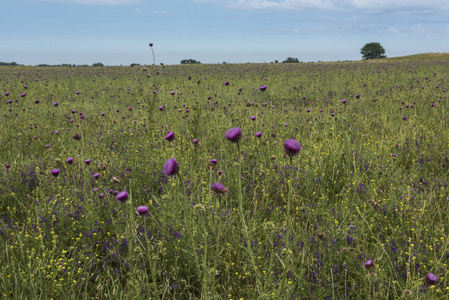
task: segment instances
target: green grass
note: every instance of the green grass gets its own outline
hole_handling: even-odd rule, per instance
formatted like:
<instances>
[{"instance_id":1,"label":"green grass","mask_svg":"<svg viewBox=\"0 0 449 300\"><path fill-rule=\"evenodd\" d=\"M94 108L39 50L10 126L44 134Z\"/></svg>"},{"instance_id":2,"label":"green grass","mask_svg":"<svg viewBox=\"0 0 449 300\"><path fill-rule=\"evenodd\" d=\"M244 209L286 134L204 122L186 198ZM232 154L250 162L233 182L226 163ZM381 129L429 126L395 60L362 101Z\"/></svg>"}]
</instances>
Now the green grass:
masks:
<instances>
[{"instance_id":1,"label":"green grass","mask_svg":"<svg viewBox=\"0 0 449 300\"><path fill-rule=\"evenodd\" d=\"M449 140L447 63L439 61L379 61L364 63L203 65L181 66L70 68L0 67L0 124L0 239L3 245L0 258L3 263L0 282L2 297L38 299L86 298L111 299L332 299L446 299L448 295L448 216ZM283 142L290 138L297 140L303 148L292 161L284 155ZM169 157L179 161L179 176L163 176L162 169ZM225 140L225 133L232 127L242 128L242 138L238 145ZM224 196L213 195L210 188L214 182L221 182L228 190ZM119 203L113 193L125 190L130 194L127 202ZM139 205L149 206L150 215L143 217L134 213ZM425 284L427 273L437 274L438 282L434 285ZM175 140L170 142L163 139L168 131L175 132ZM374 260L374 268L365 268L364 262ZM61 169L58 178L50 174L54 168ZM264 93L257 89L262 83L268 87ZM262 138L254 137L257 130L262 132ZM208 161L219 160L213 168ZM65 163L70 156L74 164Z\"/></svg>"}]
</instances>

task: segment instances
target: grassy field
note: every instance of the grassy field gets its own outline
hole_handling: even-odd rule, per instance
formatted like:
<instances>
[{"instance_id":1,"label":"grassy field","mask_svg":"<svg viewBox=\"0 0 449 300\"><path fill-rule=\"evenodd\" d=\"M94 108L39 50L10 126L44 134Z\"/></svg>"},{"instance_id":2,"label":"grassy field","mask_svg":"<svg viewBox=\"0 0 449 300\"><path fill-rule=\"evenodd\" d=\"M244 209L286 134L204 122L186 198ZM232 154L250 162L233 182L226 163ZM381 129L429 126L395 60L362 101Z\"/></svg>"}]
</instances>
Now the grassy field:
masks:
<instances>
[{"instance_id":1,"label":"grassy field","mask_svg":"<svg viewBox=\"0 0 449 300\"><path fill-rule=\"evenodd\" d=\"M0 238L2 242L0 284L1 297L21 299L374 299L449 299L448 204L449 152L448 61L414 61L394 62L380 60L367 63L200 65L183 66L46 68L30 67L0 67L0 164ZM287 139L295 139L301 146L299 153L285 146ZM241 128L241 135L229 136L229 129Z\"/></svg>"}]
</instances>

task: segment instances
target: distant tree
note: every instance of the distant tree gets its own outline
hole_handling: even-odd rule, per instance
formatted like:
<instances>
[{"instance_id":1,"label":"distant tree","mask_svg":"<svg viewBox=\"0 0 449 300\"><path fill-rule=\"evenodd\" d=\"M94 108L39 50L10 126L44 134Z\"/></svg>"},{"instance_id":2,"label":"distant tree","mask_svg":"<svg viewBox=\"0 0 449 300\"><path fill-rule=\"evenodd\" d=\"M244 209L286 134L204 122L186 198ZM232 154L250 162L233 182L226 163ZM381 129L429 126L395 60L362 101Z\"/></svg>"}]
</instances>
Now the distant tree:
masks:
<instances>
[{"instance_id":1,"label":"distant tree","mask_svg":"<svg viewBox=\"0 0 449 300\"><path fill-rule=\"evenodd\" d=\"M299 62L298 58L289 57L285 60L281 62L284 63L299 63L300 61Z\"/></svg>"},{"instance_id":2,"label":"distant tree","mask_svg":"<svg viewBox=\"0 0 449 300\"><path fill-rule=\"evenodd\" d=\"M15 62L9 62L11 63L4 62L0 62L0 66L17 66L19 65Z\"/></svg>"},{"instance_id":3,"label":"distant tree","mask_svg":"<svg viewBox=\"0 0 449 300\"><path fill-rule=\"evenodd\" d=\"M105 66L101 63L100 62L92 64L93 67L101 67Z\"/></svg>"},{"instance_id":4,"label":"distant tree","mask_svg":"<svg viewBox=\"0 0 449 300\"><path fill-rule=\"evenodd\" d=\"M361 49L362 59L370 59L385 58L385 50L381 44L377 42L372 42L364 45Z\"/></svg>"},{"instance_id":5,"label":"distant tree","mask_svg":"<svg viewBox=\"0 0 449 300\"><path fill-rule=\"evenodd\" d=\"M184 59L179 63L184 64L201 64L201 62L193 59Z\"/></svg>"},{"instance_id":6,"label":"distant tree","mask_svg":"<svg viewBox=\"0 0 449 300\"><path fill-rule=\"evenodd\" d=\"M279 63L279 61L277 60L275 60L275 63Z\"/></svg>"}]
</instances>

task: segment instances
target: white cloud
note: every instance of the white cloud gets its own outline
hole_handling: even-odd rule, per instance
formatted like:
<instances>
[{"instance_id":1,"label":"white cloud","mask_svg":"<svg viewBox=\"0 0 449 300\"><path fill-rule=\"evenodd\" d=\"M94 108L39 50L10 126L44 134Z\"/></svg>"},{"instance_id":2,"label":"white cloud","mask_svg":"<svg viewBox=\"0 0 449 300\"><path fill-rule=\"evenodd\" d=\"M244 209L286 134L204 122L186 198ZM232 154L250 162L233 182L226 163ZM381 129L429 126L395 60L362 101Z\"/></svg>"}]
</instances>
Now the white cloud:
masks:
<instances>
[{"instance_id":1,"label":"white cloud","mask_svg":"<svg viewBox=\"0 0 449 300\"><path fill-rule=\"evenodd\" d=\"M393 26L394 27L391 27L387 30L390 32L394 33L395 34L399 33L399 30L397 29Z\"/></svg>"},{"instance_id":2,"label":"white cloud","mask_svg":"<svg viewBox=\"0 0 449 300\"><path fill-rule=\"evenodd\" d=\"M110 6L122 6L127 5L138 4L140 0L40 0L38 1L49 2L70 3L76 3L88 5Z\"/></svg>"},{"instance_id":3,"label":"white cloud","mask_svg":"<svg viewBox=\"0 0 449 300\"><path fill-rule=\"evenodd\" d=\"M217 0L222 4L227 7L235 9L266 9L289 10L298 10L314 8L315 9L338 10L363 9L386 10L391 11L397 9L415 10L419 11L422 9L449 11L449 2L446 0L384 0L303 0ZM194 2L218 2L215 0L190 0Z\"/></svg>"}]
</instances>

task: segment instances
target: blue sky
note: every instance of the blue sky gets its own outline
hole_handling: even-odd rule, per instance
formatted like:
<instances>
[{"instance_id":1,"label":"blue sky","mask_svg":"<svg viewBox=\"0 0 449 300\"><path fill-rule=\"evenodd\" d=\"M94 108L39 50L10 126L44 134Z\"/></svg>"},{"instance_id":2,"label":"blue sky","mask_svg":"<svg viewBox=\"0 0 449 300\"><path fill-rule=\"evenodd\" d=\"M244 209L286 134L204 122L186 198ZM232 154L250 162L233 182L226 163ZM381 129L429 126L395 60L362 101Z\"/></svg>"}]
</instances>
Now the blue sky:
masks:
<instances>
[{"instance_id":1,"label":"blue sky","mask_svg":"<svg viewBox=\"0 0 449 300\"><path fill-rule=\"evenodd\" d=\"M152 64L153 60L149 43L154 43L156 63L177 64L183 59L195 59L205 63L232 63L281 61L289 57L295 57L302 61L361 60L360 49L367 42L380 42L390 57L429 52L449 52L449 1L445 0L158 0L0 0L0 61L32 65L41 63L52 64L89 64L100 62L106 65L128 65L133 62L143 64Z\"/></svg>"}]
</instances>

